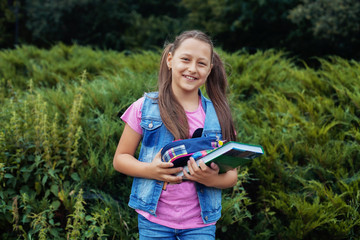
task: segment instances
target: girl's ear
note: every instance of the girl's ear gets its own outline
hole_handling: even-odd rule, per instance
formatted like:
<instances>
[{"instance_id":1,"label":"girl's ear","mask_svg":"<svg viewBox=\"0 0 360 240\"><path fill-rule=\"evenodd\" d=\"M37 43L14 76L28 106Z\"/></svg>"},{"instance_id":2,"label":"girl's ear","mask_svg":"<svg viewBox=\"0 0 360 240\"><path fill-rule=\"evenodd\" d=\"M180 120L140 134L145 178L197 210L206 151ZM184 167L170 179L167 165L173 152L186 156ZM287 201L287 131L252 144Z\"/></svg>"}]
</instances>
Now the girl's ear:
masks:
<instances>
[{"instance_id":1,"label":"girl's ear","mask_svg":"<svg viewBox=\"0 0 360 240\"><path fill-rule=\"evenodd\" d=\"M167 64L169 71L172 67L172 60L173 56L171 52L169 52L167 58L166 62L167 60Z\"/></svg>"}]
</instances>

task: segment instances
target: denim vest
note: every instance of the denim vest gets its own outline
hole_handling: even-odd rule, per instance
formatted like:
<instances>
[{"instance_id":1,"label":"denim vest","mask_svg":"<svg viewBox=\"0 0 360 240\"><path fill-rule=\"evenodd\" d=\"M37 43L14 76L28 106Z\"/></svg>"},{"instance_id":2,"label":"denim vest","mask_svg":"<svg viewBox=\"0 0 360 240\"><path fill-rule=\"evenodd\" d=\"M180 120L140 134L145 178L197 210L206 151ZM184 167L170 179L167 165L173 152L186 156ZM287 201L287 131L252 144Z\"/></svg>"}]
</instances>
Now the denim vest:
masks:
<instances>
[{"instance_id":1,"label":"denim vest","mask_svg":"<svg viewBox=\"0 0 360 240\"><path fill-rule=\"evenodd\" d=\"M143 162L151 162L160 149L168 143L174 140L173 136L167 129L161 120L159 108L157 102L158 92L146 93L142 109L141 125L143 132L143 138L139 156L139 160ZM151 179L137 178L135 177L133 181L130 197L129 206L133 208L145 211L155 216L157 205L162 189L164 182ZM196 183L196 187L201 210L201 214L203 221L205 224L217 221L221 215L221 190L216 188L208 187L198 183ZM217 136L222 140L221 130L219 122L213 105L211 101L202 96L201 92L199 91L201 97L202 105L206 115L204 127L202 136Z\"/></svg>"}]
</instances>

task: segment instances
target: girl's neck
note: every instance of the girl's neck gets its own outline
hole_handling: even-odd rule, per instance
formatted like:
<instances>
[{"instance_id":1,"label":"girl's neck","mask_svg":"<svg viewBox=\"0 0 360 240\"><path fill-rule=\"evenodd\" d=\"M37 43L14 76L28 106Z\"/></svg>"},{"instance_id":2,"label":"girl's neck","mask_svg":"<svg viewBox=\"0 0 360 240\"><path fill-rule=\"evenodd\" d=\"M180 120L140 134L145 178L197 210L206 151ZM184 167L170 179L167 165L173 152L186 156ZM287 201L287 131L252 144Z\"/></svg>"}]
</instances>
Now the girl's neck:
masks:
<instances>
[{"instance_id":1,"label":"girl's neck","mask_svg":"<svg viewBox=\"0 0 360 240\"><path fill-rule=\"evenodd\" d=\"M184 109L185 111L192 112L197 110L199 105L199 97L198 92L193 92L189 93L183 92L174 92L174 94L177 99Z\"/></svg>"}]
</instances>

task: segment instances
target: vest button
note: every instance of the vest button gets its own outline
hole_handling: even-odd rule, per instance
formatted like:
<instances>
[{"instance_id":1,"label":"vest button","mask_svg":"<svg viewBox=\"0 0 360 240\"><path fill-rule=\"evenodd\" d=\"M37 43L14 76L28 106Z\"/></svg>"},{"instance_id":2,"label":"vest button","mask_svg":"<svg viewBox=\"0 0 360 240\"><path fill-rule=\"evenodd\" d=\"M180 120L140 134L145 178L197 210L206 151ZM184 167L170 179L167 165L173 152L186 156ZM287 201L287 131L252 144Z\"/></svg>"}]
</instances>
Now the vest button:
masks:
<instances>
[{"instance_id":1,"label":"vest button","mask_svg":"<svg viewBox=\"0 0 360 240\"><path fill-rule=\"evenodd\" d=\"M153 128L153 123L151 122L148 126L150 129Z\"/></svg>"},{"instance_id":2,"label":"vest button","mask_svg":"<svg viewBox=\"0 0 360 240\"><path fill-rule=\"evenodd\" d=\"M205 216L205 220L207 221L208 220L208 216Z\"/></svg>"}]
</instances>

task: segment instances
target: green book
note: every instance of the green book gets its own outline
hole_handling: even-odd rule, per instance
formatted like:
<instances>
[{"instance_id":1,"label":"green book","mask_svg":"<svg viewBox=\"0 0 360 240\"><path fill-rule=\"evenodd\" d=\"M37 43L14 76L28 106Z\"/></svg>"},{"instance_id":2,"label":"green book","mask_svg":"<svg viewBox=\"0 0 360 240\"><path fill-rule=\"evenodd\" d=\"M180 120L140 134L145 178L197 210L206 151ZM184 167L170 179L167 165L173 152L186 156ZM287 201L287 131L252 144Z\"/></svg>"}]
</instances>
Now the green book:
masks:
<instances>
[{"instance_id":1,"label":"green book","mask_svg":"<svg viewBox=\"0 0 360 240\"><path fill-rule=\"evenodd\" d=\"M210 166L211 162L216 163L219 167L219 173L224 173L231 169L244 165L248 163L253 159L263 154L264 154L263 146L247 144L231 141L224 144L224 145L213 150L206 155L196 160L197 164L201 159L206 165ZM184 176L183 172L179 172L181 173L175 174L178 176ZM184 170L188 171L188 167L184 166Z\"/></svg>"}]
</instances>

